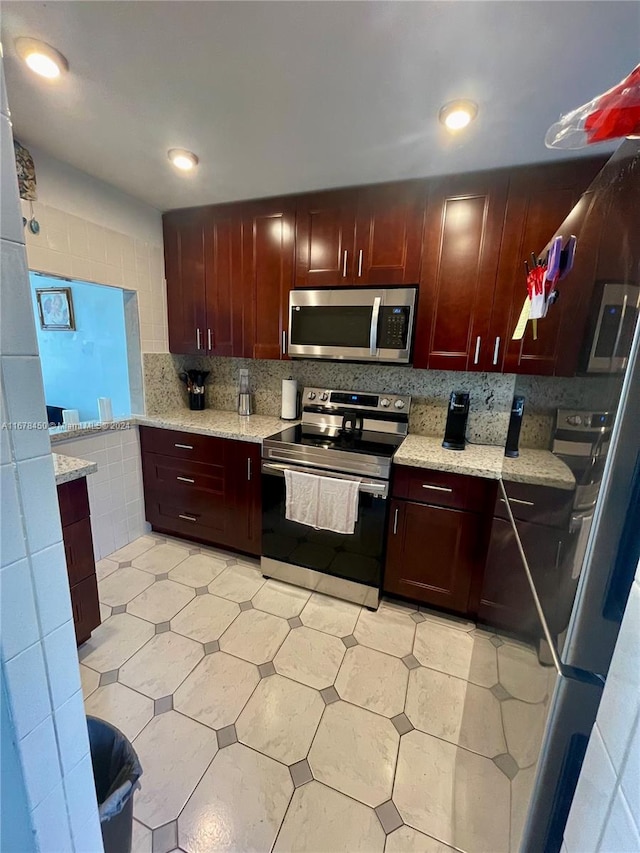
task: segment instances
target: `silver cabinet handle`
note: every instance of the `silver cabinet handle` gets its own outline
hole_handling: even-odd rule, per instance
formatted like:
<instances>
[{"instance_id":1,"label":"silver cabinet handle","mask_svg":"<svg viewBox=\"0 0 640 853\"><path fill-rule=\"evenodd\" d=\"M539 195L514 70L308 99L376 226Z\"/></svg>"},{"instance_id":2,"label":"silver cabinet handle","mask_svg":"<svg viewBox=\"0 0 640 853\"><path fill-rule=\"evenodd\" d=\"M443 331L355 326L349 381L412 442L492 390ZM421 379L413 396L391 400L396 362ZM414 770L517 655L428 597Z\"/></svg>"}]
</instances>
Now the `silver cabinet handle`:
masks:
<instances>
[{"instance_id":1,"label":"silver cabinet handle","mask_svg":"<svg viewBox=\"0 0 640 853\"><path fill-rule=\"evenodd\" d=\"M174 445L176 448L192 450L193 446L185 444L175 443Z\"/></svg>"},{"instance_id":2,"label":"silver cabinet handle","mask_svg":"<svg viewBox=\"0 0 640 853\"><path fill-rule=\"evenodd\" d=\"M177 476L176 479L179 481L192 484L196 481L194 479L181 476Z\"/></svg>"},{"instance_id":3,"label":"silver cabinet handle","mask_svg":"<svg viewBox=\"0 0 640 853\"><path fill-rule=\"evenodd\" d=\"M342 273L343 277L347 277L347 261L348 251L344 249L343 260L343 268Z\"/></svg>"},{"instance_id":4,"label":"silver cabinet handle","mask_svg":"<svg viewBox=\"0 0 640 853\"><path fill-rule=\"evenodd\" d=\"M497 365L501 338L498 336L495 340L493 360L493 365Z\"/></svg>"},{"instance_id":5,"label":"silver cabinet handle","mask_svg":"<svg viewBox=\"0 0 640 853\"><path fill-rule=\"evenodd\" d=\"M286 340L287 334L286 330L282 330L282 355L285 356L286 354Z\"/></svg>"},{"instance_id":6,"label":"silver cabinet handle","mask_svg":"<svg viewBox=\"0 0 640 853\"><path fill-rule=\"evenodd\" d=\"M393 533L395 536L397 533L398 517L399 513L399 509L397 507L394 512Z\"/></svg>"},{"instance_id":7,"label":"silver cabinet handle","mask_svg":"<svg viewBox=\"0 0 640 853\"><path fill-rule=\"evenodd\" d=\"M520 499L513 498L509 498L509 502L512 503L521 505L525 506L529 506L533 507L535 505L534 502ZM499 499L502 503L506 503L503 497Z\"/></svg>"},{"instance_id":8,"label":"silver cabinet handle","mask_svg":"<svg viewBox=\"0 0 640 853\"><path fill-rule=\"evenodd\" d=\"M198 329L197 327L196 332L197 349L201 349L201 333L199 327Z\"/></svg>"},{"instance_id":9,"label":"silver cabinet handle","mask_svg":"<svg viewBox=\"0 0 640 853\"><path fill-rule=\"evenodd\" d=\"M439 486L428 484L422 484L422 488L432 490L449 493L453 492L453 488Z\"/></svg>"},{"instance_id":10,"label":"silver cabinet handle","mask_svg":"<svg viewBox=\"0 0 640 853\"><path fill-rule=\"evenodd\" d=\"M251 482L252 476L252 462L251 457L247 457L247 480Z\"/></svg>"},{"instance_id":11,"label":"silver cabinet handle","mask_svg":"<svg viewBox=\"0 0 640 853\"><path fill-rule=\"evenodd\" d=\"M208 350L212 350L213 346L212 345L212 333L210 328L208 328L207 331L207 338Z\"/></svg>"},{"instance_id":12,"label":"silver cabinet handle","mask_svg":"<svg viewBox=\"0 0 640 853\"><path fill-rule=\"evenodd\" d=\"M476 343L474 359L474 364L478 364L479 358L480 349L481 341L481 336L477 336Z\"/></svg>"},{"instance_id":13,"label":"silver cabinet handle","mask_svg":"<svg viewBox=\"0 0 640 853\"><path fill-rule=\"evenodd\" d=\"M197 522L197 517L185 514L179 514L178 518L192 522Z\"/></svg>"},{"instance_id":14,"label":"silver cabinet handle","mask_svg":"<svg viewBox=\"0 0 640 853\"><path fill-rule=\"evenodd\" d=\"M358 272L358 277L362 277L363 254L363 250L361 248L359 251Z\"/></svg>"},{"instance_id":15,"label":"silver cabinet handle","mask_svg":"<svg viewBox=\"0 0 640 853\"><path fill-rule=\"evenodd\" d=\"M370 355L373 356L377 355L377 336L378 330L379 314L381 303L381 297L375 297L374 299L372 312L370 332Z\"/></svg>"}]
</instances>

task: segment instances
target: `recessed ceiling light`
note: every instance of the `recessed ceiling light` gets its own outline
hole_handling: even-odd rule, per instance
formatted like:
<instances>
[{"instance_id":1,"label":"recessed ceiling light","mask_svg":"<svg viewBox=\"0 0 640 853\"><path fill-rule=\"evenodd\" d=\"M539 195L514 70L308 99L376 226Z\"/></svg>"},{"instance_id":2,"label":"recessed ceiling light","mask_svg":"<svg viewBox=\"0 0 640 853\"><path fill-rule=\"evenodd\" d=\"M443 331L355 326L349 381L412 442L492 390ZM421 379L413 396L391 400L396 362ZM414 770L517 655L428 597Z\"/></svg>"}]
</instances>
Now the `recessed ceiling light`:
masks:
<instances>
[{"instance_id":1,"label":"recessed ceiling light","mask_svg":"<svg viewBox=\"0 0 640 853\"><path fill-rule=\"evenodd\" d=\"M63 55L49 44L35 39L24 37L20 37L15 40L15 46L18 54L32 71L48 79L56 79L64 72L68 71L68 61Z\"/></svg>"},{"instance_id":2,"label":"recessed ceiling light","mask_svg":"<svg viewBox=\"0 0 640 853\"><path fill-rule=\"evenodd\" d=\"M168 158L176 168L182 171L190 171L198 165L199 159L194 153L184 149L170 149L168 152Z\"/></svg>"},{"instance_id":3,"label":"recessed ceiling light","mask_svg":"<svg viewBox=\"0 0 640 853\"><path fill-rule=\"evenodd\" d=\"M464 99L460 99L449 102L440 109L439 116L439 120L451 131L457 131L463 129L472 121L476 118L478 111L478 105L472 101Z\"/></svg>"}]
</instances>

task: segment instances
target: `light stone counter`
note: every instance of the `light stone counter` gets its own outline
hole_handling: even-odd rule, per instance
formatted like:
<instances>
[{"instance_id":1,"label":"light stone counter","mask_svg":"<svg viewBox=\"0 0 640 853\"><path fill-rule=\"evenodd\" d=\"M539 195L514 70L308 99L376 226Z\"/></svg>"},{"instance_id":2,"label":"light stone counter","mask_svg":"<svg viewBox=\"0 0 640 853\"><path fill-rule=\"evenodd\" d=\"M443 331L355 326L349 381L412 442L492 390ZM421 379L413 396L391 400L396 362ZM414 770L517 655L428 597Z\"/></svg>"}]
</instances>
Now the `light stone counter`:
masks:
<instances>
[{"instance_id":1,"label":"light stone counter","mask_svg":"<svg viewBox=\"0 0 640 853\"><path fill-rule=\"evenodd\" d=\"M505 449L496 446L468 444L464 451L447 450L442 447L442 437L409 434L392 458L395 464L493 479L500 479Z\"/></svg>"},{"instance_id":2,"label":"light stone counter","mask_svg":"<svg viewBox=\"0 0 640 853\"><path fill-rule=\"evenodd\" d=\"M506 481L540 485L566 490L573 490L576 484L574 476L568 466L550 451L524 448L520 450L520 456L513 459L504 457L502 471L502 478Z\"/></svg>"},{"instance_id":3,"label":"light stone counter","mask_svg":"<svg viewBox=\"0 0 640 853\"><path fill-rule=\"evenodd\" d=\"M234 412L206 409L202 411L192 411L188 409L179 409L171 412L149 416L135 415L135 422L141 425L164 428L256 443L261 443L262 440L291 426L296 421L284 421L276 417L260 415L240 416Z\"/></svg>"},{"instance_id":4,"label":"light stone counter","mask_svg":"<svg viewBox=\"0 0 640 853\"><path fill-rule=\"evenodd\" d=\"M65 455L53 453L54 468L56 485L73 481L84 477L97 471L98 467L96 463Z\"/></svg>"}]
</instances>

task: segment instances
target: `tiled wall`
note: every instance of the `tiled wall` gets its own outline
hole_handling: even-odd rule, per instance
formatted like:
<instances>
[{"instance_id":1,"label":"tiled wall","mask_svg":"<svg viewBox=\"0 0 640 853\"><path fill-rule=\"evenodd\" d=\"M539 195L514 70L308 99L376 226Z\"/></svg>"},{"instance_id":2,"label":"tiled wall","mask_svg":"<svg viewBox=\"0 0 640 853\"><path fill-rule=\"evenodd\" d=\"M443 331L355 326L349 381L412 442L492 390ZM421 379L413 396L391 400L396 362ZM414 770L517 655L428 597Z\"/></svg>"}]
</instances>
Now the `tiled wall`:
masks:
<instances>
[{"instance_id":1,"label":"tiled wall","mask_svg":"<svg viewBox=\"0 0 640 853\"><path fill-rule=\"evenodd\" d=\"M53 451L96 462L99 470L87 477L95 557L99 560L132 541L150 529L145 521L138 427L132 426L126 429L109 430L63 442L56 442L53 446Z\"/></svg>"},{"instance_id":2,"label":"tiled wall","mask_svg":"<svg viewBox=\"0 0 640 853\"><path fill-rule=\"evenodd\" d=\"M598 851L605 853L636 853L640 849L640 564L631 590L595 724L591 736L564 836L564 853L588 853Z\"/></svg>"},{"instance_id":3,"label":"tiled wall","mask_svg":"<svg viewBox=\"0 0 640 853\"><path fill-rule=\"evenodd\" d=\"M47 430L0 429L1 536L0 541L0 619L2 626L2 665L10 715L22 771L36 850L59 853L102 850L100 829L84 711L52 459ZM29 286L13 154L13 143L2 79L0 180L2 203L0 229L0 299L1 415L2 423L47 421Z\"/></svg>"}]
</instances>

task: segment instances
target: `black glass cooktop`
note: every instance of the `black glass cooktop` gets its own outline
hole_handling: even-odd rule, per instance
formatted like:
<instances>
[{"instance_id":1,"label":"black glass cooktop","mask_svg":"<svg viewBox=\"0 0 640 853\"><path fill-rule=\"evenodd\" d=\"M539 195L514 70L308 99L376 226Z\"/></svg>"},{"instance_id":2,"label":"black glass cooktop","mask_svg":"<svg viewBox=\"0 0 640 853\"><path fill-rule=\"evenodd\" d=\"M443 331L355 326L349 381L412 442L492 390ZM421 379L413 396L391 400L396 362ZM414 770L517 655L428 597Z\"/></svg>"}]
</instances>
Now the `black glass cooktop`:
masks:
<instances>
[{"instance_id":1,"label":"black glass cooktop","mask_svg":"<svg viewBox=\"0 0 640 853\"><path fill-rule=\"evenodd\" d=\"M303 433L303 426L298 424L268 438L268 442L276 442L284 444L345 451L366 455L391 458L395 451L403 441L404 436L387 434L371 431L338 431L336 435L330 435L325 432L310 431L307 426Z\"/></svg>"}]
</instances>

